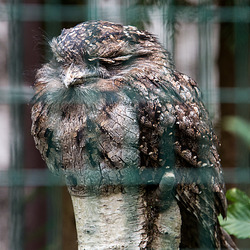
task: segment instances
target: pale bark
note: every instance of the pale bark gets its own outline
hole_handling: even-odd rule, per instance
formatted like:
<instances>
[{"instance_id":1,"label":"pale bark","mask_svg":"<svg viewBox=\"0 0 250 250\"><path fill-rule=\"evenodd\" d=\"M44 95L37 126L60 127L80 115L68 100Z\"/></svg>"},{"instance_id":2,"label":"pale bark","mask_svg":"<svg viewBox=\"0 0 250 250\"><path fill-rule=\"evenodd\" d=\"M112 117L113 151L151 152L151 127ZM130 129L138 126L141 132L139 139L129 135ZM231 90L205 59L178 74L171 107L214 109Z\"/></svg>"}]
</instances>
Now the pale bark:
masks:
<instances>
[{"instance_id":1,"label":"pale bark","mask_svg":"<svg viewBox=\"0 0 250 250\"><path fill-rule=\"evenodd\" d=\"M130 188L133 189L125 192L114 192L107 195L98 195L92 194L81 196L75 196L71 194L75 215L79 250L88 249L146 249L149 238L144 226L146 218L145 202L140 191L136 190L136 188ZM155 236L151 245L155 249L178 249L180 242L181 218L179 209L176 200L172 200L167 209L159 213L155 223L158 229L158 232L154 234Z\"/></svg>"}]
</instances>

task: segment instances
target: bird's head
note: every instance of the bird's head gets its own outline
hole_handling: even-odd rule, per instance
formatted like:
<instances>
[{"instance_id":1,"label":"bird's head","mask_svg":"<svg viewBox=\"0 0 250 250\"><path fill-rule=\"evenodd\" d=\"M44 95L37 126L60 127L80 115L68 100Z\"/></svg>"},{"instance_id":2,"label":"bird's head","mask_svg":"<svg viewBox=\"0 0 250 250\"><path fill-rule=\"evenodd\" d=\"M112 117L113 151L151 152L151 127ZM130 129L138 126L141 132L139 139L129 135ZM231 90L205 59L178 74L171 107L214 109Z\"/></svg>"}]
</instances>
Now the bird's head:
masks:
<instances>
[{"instance_id":1,"label":"bird's head","mask_svg":"<svg viewBox=\"0 0 250 250\"><path fill-rule=\"evenodd\" d=\"M96 78L109 78L120 73L118 72L125 69L133 64L135 59L140 58L146 59L152 54L162 50L161 45L157 42L156 38L146 31L141 31L132 26L125 26L104 21L93 21L79 24L72 28L63 30L61 34L57 37L52 39L50 43L54 58L57 70L60 69L60 75L61 81L67 88L88 82Z\"/></svg>"}]
</instances>

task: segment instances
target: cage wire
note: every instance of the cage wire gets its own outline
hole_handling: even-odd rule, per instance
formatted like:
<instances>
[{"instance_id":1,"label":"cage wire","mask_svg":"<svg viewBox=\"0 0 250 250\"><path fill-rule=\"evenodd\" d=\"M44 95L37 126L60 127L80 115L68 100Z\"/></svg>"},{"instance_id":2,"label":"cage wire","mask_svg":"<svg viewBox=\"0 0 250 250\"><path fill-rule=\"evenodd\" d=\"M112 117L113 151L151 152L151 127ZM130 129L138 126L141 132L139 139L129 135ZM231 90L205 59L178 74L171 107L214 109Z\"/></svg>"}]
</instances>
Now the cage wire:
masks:
<instances>
[{"instance_id":1,"label":"cage wire","mask_svg":"<svg viewBox=\"0 0 250 250\"><path fill-rule=\"evenodd\" d=\"M22 70L21 57L22 59L22 52L18 45L22 43L22 35L20 31L20 20L21 18L20 13L14 11L14 8L20 8L19 2L15 1L10 7L9 37L11 51L10 49L9 53L10 63L9 72L10 86L14 88L20 88L22 84L21 80ZM10 249L23 249L23 234L24 230L23 211L24 194L23 185L21 181L20 184L15 186L13 185L9 190L9 205L10 211L9 218L10 216L9 225ZM11 152L10 167L10 171L21 171L23 168L23 136L22 129L23 131L22 117L23 107L14 101L12 96L10 99L11 127L11 134L16 134L10 138L10 148Z\"/></svg>"},{"instance_id":2,"label":"cage wire","mask_svg":"<svg viewBox=\"0 0 250 250\"><path fill-rule=\"evenodd\" d=\"M31 30L25 33L24 28L27 23L35 23L34 27L43 31L40 35L45 36L49 39L60 34L60 30L64 27L69 27L86 20L106 20L126 24L136 25L140 28L145 28L157 35L164 46L172 54L177 67L182 64L182 56L178 57L181 42L181 25L195 25L195 32L192 37L185 37L194 41L196 46L193 58L195 62L195 70L190 69L191 76L196 79L203 93L203 99L214 121L218 123L220 115L233 114L249 120L250 89L249 84L249 37L250 7L247 1L235 1L230 5L217 5L212 1L179 1L175 0L163 1L139 1L133 0L119 1L111 0L67 1L63 0L27 1L13 0L0 3L0 22L7 22L9 31L8 44L8 87L0 83L0 105L9 105L10 123L11 132L8 136L9 140L10 154L9 166L4 171L0 165L0 188L8 187L8 195L9 207L4 216L8 216L9 220L6 236L10 239L6 243L0 243L1 249L29 249L25 222L27 214L26 210L28 201L27 196L27 187L45 187L46 195L46 222L43 229L46 233L45 242L40 243L39 247L47 249L70 249L63 245L62 218L62 187L64 183L60 177L54 176L45 168L27 168L25 157L29 157L27 141L23 136L27 136L27 116L24 115L26 107L33 94L30 80L23 76L25 61L31 57L25 53L33 53L32 48L24 50L27 39L33 39ZM249 148L243 143L237 140L234 169L224 166L225 180L232 185L240 184L249 188L250 178L250 165ZM217 62L219 55L215 48L221 41L218 33L224 24L233 27L234 32L227 35L224 39L235 40L230 49L234 51L233 72L228 69L228 74L233 83L224 82L220 84ZM229 105L235 112L221 111L223 105ZM47 50L43 48L43 60L49 57ZM31 79L34 80L33 69ZM36 61L38 67L40 62ZM31 164L36 165L36 161Z\"/></svg>"}]
</instances>

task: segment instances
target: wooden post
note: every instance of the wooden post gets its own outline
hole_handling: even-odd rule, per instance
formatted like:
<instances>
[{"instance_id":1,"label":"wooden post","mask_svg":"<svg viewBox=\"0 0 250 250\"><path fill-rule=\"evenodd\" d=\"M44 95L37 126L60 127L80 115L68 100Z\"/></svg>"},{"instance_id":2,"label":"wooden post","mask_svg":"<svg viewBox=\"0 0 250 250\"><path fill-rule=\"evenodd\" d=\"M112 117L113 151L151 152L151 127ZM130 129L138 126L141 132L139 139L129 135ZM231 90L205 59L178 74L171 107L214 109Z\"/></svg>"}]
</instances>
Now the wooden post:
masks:
<instances>
[{"instance_id":1,"label":"wooden post","mask_svg":"<svg viewBox=\"0 0 250 250\"><path fill-rule=\"evenodd\" d=\"M125 192L115 192L105 195L87 194L83 196L78 196L71 194L75 214L78 244L78 250L89 249L147 249L147 244L151 241L151 245L155 249L178 249L180 242L181 218L179 209L176 200L172 200L166 210L159 212L158 217L154 222L157 229L154 233L154 238L150 239L145 225L147 211L142 189L130 188L125 188Z\"/></svg>"}]
</instances>

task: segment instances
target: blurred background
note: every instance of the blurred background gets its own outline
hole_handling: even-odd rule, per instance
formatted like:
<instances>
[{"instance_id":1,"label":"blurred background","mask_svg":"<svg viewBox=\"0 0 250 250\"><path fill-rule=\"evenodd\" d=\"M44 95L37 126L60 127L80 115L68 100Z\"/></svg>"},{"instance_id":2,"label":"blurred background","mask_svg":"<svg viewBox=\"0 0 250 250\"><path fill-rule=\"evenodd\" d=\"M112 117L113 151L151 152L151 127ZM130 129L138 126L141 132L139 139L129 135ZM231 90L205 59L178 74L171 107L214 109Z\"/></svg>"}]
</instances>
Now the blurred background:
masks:
<instances>
[{"instance_id":1,"label":"blurred background","mask_svg":"<svg viewBox=\"0 0 250 250\"><path fill-rule=\"evenodd\" d=\"M32 86L35 80L36 70L50 58L47 42L60 34L62 28L68 28L86 20L108 20L145 29L156 35L165 48L171 53L177 69L187 74L197 81L203 93L203 100L209 112L222 145L220 150L227 188L237 187L250 195L250 66L250 0L225 0L219 1L197 0L59 0L0 0L0 246L0 250L69 249L77 249L75 225L70 197L60 178L50 174L35 147L30 132L31 123L29 102L33 94ZM241 240L235 239L240 249L250 249L250 243L248 239Z\"/></svg>"}]
</instances>

